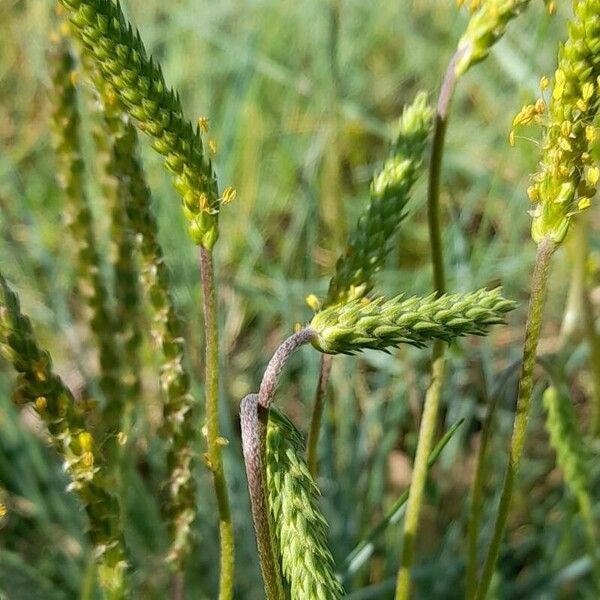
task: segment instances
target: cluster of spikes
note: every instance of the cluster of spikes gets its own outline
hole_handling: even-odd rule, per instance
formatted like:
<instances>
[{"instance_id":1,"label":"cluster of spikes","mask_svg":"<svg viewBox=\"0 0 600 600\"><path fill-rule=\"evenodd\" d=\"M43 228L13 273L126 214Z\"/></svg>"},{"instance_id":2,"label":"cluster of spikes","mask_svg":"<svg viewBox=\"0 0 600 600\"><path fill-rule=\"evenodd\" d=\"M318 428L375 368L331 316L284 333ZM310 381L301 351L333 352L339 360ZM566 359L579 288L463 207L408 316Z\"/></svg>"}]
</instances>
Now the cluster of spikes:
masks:
<instances>
[{"instance_id":1,"label":"cluster of spikes","mask_svg":"<svg viewBox=\"0 0 600 600\"><path fill-rule=\"evenodd\" d=\"M149 203L149 192L136 158L137 142L134 124L151 138L153 148L163 156L182 201L192 242L210 250L218 239L218 216L221 204L231 201L236 193L228 187L220 195L214 170L201 136L208 124L202 119L195 128L184 116L179 94L166 86L160 65L147 54L139 34L127 23L119 4L109 0L61 0L105 107L113 146L112 165L130 186L122 192L128 222L135 233L142 264L142 275L155 310L154 333L164 354L162 384L166 393L165 420L171 442L169 461L171 504L172 560L181 566L190 546L189 535L196 508L191 467L192 405L180 326L169 292L168 277ZM377 273L383 266L420 172L434 116L425 94L420 94L401 116L385 165L372 181L369 202L338 261L323 308L314 317L303 338L323 354L352 354L366 349L385 350L403 343L421 346L434 338L449 342L464 335L485 335L493 325L502 323L514 304L501 296L499 290L420 298L367 299ZM32 403L47 425L52 440L62 457L86 508L105 589L124 596L125 549L119 531L117 499L104 472L105 462L70 391L51 370L50 358L35 342L29 321L20 312L17 298L0 276L0 350L19 371L18 395L23 401ZM333 559L327 547L325 521L318 509L318 491L302 458L304 447L301 435L284 416L271 408L264 440L267 504L284 576L294 599L339 598L343 592L334 575ZM509 23L529 2L525 0L490 0L477 7L459 46L460 59L456 65L457 76L484 57ZM55 84L68 93L57 114L57 130L71 131L78 123L74 113L72 64L63 63ZM80 184L82 164L75 148L64 188L74 196ZM566 83L574 71L563 65ZM597 8L598 0L591 0L587 5Z\"/></svg>"},{"instance_id":2,"label":"cluster of spikes","mask_svg":"<svg viewBox=\"0 0 600 600\"><path fill-rule=\"evenodd\" d=\"M243 400L241 414L245 462L251 494L257 539L268 540L273 535L277 543L274 553L292 597L301 600L340 597L342 591L334 575L333 563L326 539L326 528L318 507L318 489L304 461L304 443L301 435L291 422L271 406L276 381L287 359L296 348L307 342L324 354L352 354L368 349L386 351L403 343L421 347L435 338L449 342L466 335L486 335L492 325L503 324L506 314L515 308L515 303L502 297L500 290L481 290L471 293L405 298L402 294L391 299L366 297L375 285L375 275L384 266L393 238L402 220L415 183L418 179L432 123L433 113L424 94L419 94L413 103L406 107L400 119L388 158L371 183L370 200L349 238L345 251L340 257L323 304L312 294L306 301L317 311L309 325L286 340L278 349L264 375L260 393L251 401ZM268 409L268 422L266 434L262 432L257 411ZM256 496L263 488L267 496L256 503ZM261 471L266 473L266 486L261 483Z\"/></svg>"}]
</instances>

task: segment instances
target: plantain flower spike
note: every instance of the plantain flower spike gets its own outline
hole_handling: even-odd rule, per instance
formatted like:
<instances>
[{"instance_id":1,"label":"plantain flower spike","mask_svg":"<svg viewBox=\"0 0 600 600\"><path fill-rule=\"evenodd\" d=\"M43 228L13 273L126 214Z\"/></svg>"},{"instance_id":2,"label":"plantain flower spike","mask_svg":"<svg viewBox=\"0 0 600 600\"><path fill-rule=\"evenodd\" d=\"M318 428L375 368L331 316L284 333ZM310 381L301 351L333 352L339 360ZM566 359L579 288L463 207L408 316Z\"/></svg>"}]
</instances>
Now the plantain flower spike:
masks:
<instances>
[{"instance_id":1,"label":"plantain flower spike","mask_svg":"<svg viewBox=\"0 0 600 600\"><path fill-rule=\"evenodd\" d=\"M319 491L310 474L304 460L304 442L301 435L292 423L276 409L271 408L269 412L266 446L266 467L269 507L274 527L274 532L281 558L282 570L290 590L290 597L296 600L335 600L342 597L342 589L335 577L334 562L327 544L327 525L318 505Z\"/></svg>"},{"instance_id":2,"label":"plantain flower spike","mask_svg":"<svg viewBox=\"0 0 600 600\"><path fill-rule=\"evenodd\" d=\"M91 434L86 430L83 411L77 406L70 390L53 370L50 354L39 347L34 335L30 320L22 314L18 297L0 273L0 354L11 363L18 374L15 396L21 403L31 404L47 427L51 441L60 456L71 479L70 489L79 495L84 505L89 521L89 535L94 546L99 567L100 581L109 598L126 598L125 575L126 567L125 552L119 523L120 513L117 499L112 493L104 473L103 460Z\"/></svg>"},{"instance_id":3,"label":"plantain flower spike","mask_svg":"<svg viewBox=\"0 0 600 600\"><path fill-rule=\"evenodd\" d=\"M74 30L97 65L103 78L109 83L128 113L136 120L139 128L151 137L153 148L165 158L165 166L174 176L174 185L183 200L183 208L188 224L188 232L195 243L209 249L213 247L218 237L218 215L221 201L216 178L211 161L204 149L199 125L195 127L184 117L180 96L166 86L160 65L148 55L139 34L126 20L119 4L109 0L60 0L61 4L66 8Z\"/></svg>"},{"instance_id":4,"label":"plantain flower spike","mask_svg":"<svg viewBox=\"0 0 600 600\"><path fill-rule=\"evenodd\" d=\"M462 294L449 294L439 297L433 294L425 298L414 297L405 299L401 295L389 300L380 297L373 300L359 299L343 304L331 306L316 314L309 326L316 333L310 341L316 349L327 354L351 354L367 349L385 350L405 343L420 347L432 339L440 339L449 342L456 338L467 335L485 335L490 326L504 323L504 315L515 308L515 304L501 296L499 288L491 291L483 289L472 293Z\"/></svg>"},{"instance_id":5,"label":"plantain flower spike","mask_svg":"<svg viewBox=\"0 0 600 600\"><path fill-rule=\"evenodd\" d=\"M331 280L325 305L336 304L365 296L373 287L373 277L382 266L390 250L390 241L404 216L403 212L410 197L412 189L420 173L427 139L431 129L433 113L426 93L419 93L412 104L405 108L399 121L390 152L380 172L375 175L371 183L370 200L349 238L345 252L337 262L335 272Z\"/></svg>"},{"instance_id":6,"label":"plantain flower spike","mask_svg":"<svg viewBox=\"0 0 600 600\"><path fill-rule=\"evenodd\" d=\"M532 236L536 244L547 238L556 243L561 243L567 232L571 218L589 206L596 190L600 171L591 157L592 146L598 135L597 114L600 101L600 0L584 0L574 3L574 18L569 24L568 40L559 48L558 67L554 75L552 94L548 104L548 115L544 127L540 166L527 193L534 204L533 212Z\"/></svg>"},{"instance_id":7,"label":"plantain flower spike","mask_svg":"<svg viewBox=\"0 0 600 600\"><path fill-rule=\"evenodd\" d=\"M458 77L464 74L470 67L486 58L491 48L505 33L509 22L527 8L530 0L479 0L470 3L470 8L473 12L464 34L459 41L456 54L455 75Z\"/></svg>"}]
</instances>

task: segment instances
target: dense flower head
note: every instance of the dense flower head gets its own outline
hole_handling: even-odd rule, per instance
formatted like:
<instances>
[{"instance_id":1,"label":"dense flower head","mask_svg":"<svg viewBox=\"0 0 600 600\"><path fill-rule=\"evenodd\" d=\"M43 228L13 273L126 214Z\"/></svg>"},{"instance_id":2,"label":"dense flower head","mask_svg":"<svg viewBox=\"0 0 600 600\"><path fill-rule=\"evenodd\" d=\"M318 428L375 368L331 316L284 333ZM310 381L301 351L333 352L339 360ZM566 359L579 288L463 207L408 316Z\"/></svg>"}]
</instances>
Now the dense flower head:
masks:
<instances>
[{"instance_id":1,"label":"dense flower head","mask_svg":"<svg viewBox=\"0 0 600 600\"><path fill-rule=\"evenodd\" d=\"M276 409L271 408L269 412L266 446L266 466L269 506L282 564L283 574L289 586L291 597L297 600L335 600L342 596L342 589L334 574L334 562L327 544L327 526L318 504L319 492L309 472L303 457L304 451L304 442L301 435L292 423Z\"/></svg>"},{"instance_id":2,"label":"dense flower head","mask_svg":"<svg viewBox=\"0 0 600 600\"><path fill-rule=\"evenodd\" d=\"M383 350L403 344L422 346L427 342L434 339L449 341L465 335L484 335L492 325L503 323L505 314L515 308L515 304L501 296L499 289L490 291L483 289L476 292L464 294L449 294L439 297L433 294L425 298L414 297L406 299L401 295L388 300L381 297L371 300L364 298L326 308L314 316L310 325L315 334L311 341L314 347L322 352L332 354L351 354L367 349Z\"/></svg>"},{"instance_id":3,"label":"dense flower head","mask_svg":"<svg viewBox=\"0 0 600 600\"><path fill-rule=\"evenodd\" d=\"M560 47L557 68L554 76L551 96L547 104L544 100L536 102L537 110L526 106L516 117L514 125L525 124L533 120L542 124L544 128L539 168L528 191L529 196L534 205L533 211L532 236L537 243L548 237L557 244L564 240L571 218L589 206L594 195L600 173L591 156L591 148L598 135L598 126L595 120L600 102L600 0L584 0L574 4L575 17L569 24L568 40ZM541 88L546 88L550 83L544 78Z\"/></svg>"},{"instance_id":4,"label":"dense flower head","mask_svg":"<svg viewBox=\"0 0 600 600\"><path fill-rule=\"evenodd\" d=\"M486 58L491 48L505 33L508 23L522 12L531 0L473 0L469 3L469 7L473 12L465 32L459 41L456 55L458 59L455 65L455 72L458 77L463 74L472 66Z\"/></svg>"},{"instance_id":5,"label":"dense flower head","mask_svg":"<svg viewBox=\"0 0 600 600\"><path fill-rule=\"evenodd\" d=\"M220 198L216 178L211 161L203 146L200 129L205 129L205 119L195 127L184 116L180 97L175 91L167 87L160 65L148 55L139 35L126 20L119 4L108 0L61 0L61 4L67 9L74 30L96 64L102 76L111 86L120 101L142 130L152 138L153 148L164 157L166 167L173 175L174 186L183 200L183 210L189 224L188 231L194 242L209 249L213 247L218 237L218 216L220 204L229 202L234 195L231 189Z\"/></svg>"},{"instance_id":6,"label":"dense flower head","mask_svg":"<svg viewBox=\"0 0 600 600\"><path fill-rule=\"evenodd\" d=\"M372 179L370 191L370 201L349 237L346 248L336 264L336 270L331 280L325 306L362 297L372 289L374 275L382 267L390 249L390 242L405 215L404 211L414 185L420 174L427 140L431 128L433 113L425 93L419 93L411 105L406 107L398 122L389 154L382 168Z\"/></svg>"}]
</instances>

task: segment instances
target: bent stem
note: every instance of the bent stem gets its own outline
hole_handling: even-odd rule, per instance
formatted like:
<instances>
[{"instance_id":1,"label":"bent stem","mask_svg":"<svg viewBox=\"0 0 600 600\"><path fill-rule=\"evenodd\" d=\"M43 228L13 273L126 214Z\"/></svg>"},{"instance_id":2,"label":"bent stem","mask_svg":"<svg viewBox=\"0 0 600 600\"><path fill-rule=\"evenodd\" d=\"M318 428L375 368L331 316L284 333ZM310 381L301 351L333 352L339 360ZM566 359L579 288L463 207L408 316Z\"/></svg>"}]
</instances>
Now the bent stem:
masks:
<instances>
[{"instance_id":1,"label":"bent stem","mask_svg":"<svg viewBox=\"0 0 600 600\"><path fill-rule=\"evenodd\" d=\"M324 354L321 358L318 382L315 395L307 446L307 465L311 476L315 479L317 475L318 464L317 459L318 443L328 384L331 371L333 356Z\"/></svg>"},{"instance_id":2,"label":"bent stem","mask_svg":"<svg viewBox=\"0 0 600 600\"><path fill-rule=\"evenodd\" d=\"M285 596L278 555L271 526L266 485L265 441L268 416L268 410L259 404L257 394L250 394L243 399L240 406L240 417L243 453L246 469L252 514L255 530L261 570L267 600L283 600Z\"/></svg>"},{"instance_id":3,"label":"bent stem","mask_svg":"<svg viewBox=\"0 0 600 600\"><path fill-rule=\"evenodd\" d=\"M268 410L272 402L280 375L288 360L296 350L314 337L315 331L309 326L291 335L279 346L265 369L258 394L250 394L243 399L240 406L242 444L258 551L267 600L284 600L285 596L279 563L279 558L270 524L268 497L266 485L266 437L268 417Z\"/></svg>"},{"instance_id":4,"label":"bent stem","mask_svg":"<svg viewBox=\"0 0 600 600\"><path fill-rule=\"evenodd\" d=\"M219 367L218 344L218 327L212 251L200 246L199 251L201 278L203 293L204 317L206 342L205 359L205 386L208 459L212 473L218 508L220 537L221 542L219 596L219 600L231 600L233 596L234 554L234 536L226 482L223 467L218 418L218 371Z\"/></svg>"},{"instance_id":5,"label":"bent stem","mask_svg":"<svg viewBox=\"0 0 600 600\"><path fill-rule=\"evenodd\" d=\"M414 558L414 544L417 533L427 473L427 462L432 448L440 402L441 390L445 369L445 343L436 339L432 352L432 366L431 383L426 395L417 448L404 525L401 563L397 578L395 600L407 600L410 590L410 571ZM428 220L434 287L439 295L445 293L446 287L440 219L440 180L449 107L454 92L456 81L455 66L465 51L458 51L453 56L446 71L439 95L435 121L429 172L428 191Z\"/></svg>"},{"instance_id":6,"label":"bent stem","mask_svg":"<svg viewBox=\"0 0 600 600\"><path fill-rule=\"evenodd\" d=\"M548 277L551 258L556 247L555 243L549 238L545 238L538 246L532 281L532 287L525 333L523 357L519 382L519 389L509 459L504 481L492 539L484 563L481 579L478 586L475 599L482 600L486 597L494 571L506 523L515 482L524 445L526 430L528 422L534 382L533 373L536 362L536 354L539 338L545 301Z\"/></svg>"}]
</instances>

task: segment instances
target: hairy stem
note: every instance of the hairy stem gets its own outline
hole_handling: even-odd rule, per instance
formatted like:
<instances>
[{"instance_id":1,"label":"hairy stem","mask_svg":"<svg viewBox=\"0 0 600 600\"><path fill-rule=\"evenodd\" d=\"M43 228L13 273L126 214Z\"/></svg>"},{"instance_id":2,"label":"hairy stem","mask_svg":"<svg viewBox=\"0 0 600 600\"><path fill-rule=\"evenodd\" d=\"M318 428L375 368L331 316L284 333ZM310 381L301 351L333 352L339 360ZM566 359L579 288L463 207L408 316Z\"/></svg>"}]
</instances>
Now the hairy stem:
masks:
<instances>
[{"instance_id":1,"label":"hairy stem","mask_svg":"<svg viewBox=\"0 0 600 600\"><path fill-rule=\"evenodd\" d=\"M275 390L282 370L292 354L301 346L310 341L315 337L316 333L311 327L305 327L289 337L279 346L269 362L263 376L260 387L258 397L258 402L265 408L269 408L274 396Z\"/></svg>"},{"instance_id":2,"label":"hairy stem","mask_svg":"<svg viewBox=\"0 0 600 600\"><path fill-rule=\"evenodd\" d=\"M436 339L432 352L431 382L425 398L423 414L419 434L418 443L404 526L401 563L397 579L395 598L401 600L408 598L410 591L410 572L414 557L414 547L422 504L427 473L427 461L432 448L439 409L442 386L445 368L445 343ZM443 256L440 217L440 188L441 172L449 108L456 82L455 65L462 55L460 51L455 53L449 64L441 88L437 108L429 170L428 193L428 220L434 287L440 296L446 292L446 285Z\"/></svg>"},{"instance_id":3,"label":"hairy stem","mask_svg":"<svg viewBox=\"0 0 600 600\"><path fill-rule=\"evenodd\" d=\"M203 291L204 316L206 343L205 376L206 418L208 458L212 473L218 508L221 547L220 552L220 567L219 600L231 600L233 596L234 568L234 536L226 482L223 467L218 418L218 374L219 364L217 312L212 251L200 246L199 250L201 279Z\"/></svg>"},{"instance_id":4,"label":"hairy stem","mask_svg":"<svg viewBox=\"0 0 600 600\"><path fill-rule=\"evenodd\" d=\"M323 412L325 404L328 385L332 364L333 356L324 354L321 358L318 383L315 395L307 446L307 465L312 478L316 478L318 469L317 460L318 443Z\"/></svg>"},{"instance_id":5,"label":"hairy stem","mask_svg":"<svg viewBox=\"0 0 600 600\"><path fill-rule=\"evenodd\" d=\"M494 571L506 523L515 482L524 445L532 396L534 380L533 375L545 301L548 276L551 259L556 246L552 239L546 238L538 246L532 281L531 293L526 324L524 346L515 418L511 443L510 453L492 538L484 563L481 579L477 588L476 599L482 600L486 597Z\"/></svg>"},{"instance_id":6,"label":"hairy stem","mask_svg":"<svg viewBox=\"0 0 600 600\"><path fill-rule=\"evenodd\" d=\"M250 394L243 399L240 408L243 451L251 503L251 507L261 568L267 600L281 600L285 598L279 562L270 521L266 483L265 450L264 443L268 417L268 410L259 404L257 394Z\"/></svg>"},{"instance_id":7,"label":"hairy stem","mask_svg":"<svg viewBox=\"0 0 600 600\"><path fill-rule=\"evenodd\" d=\"M266 484L266 463L265 459L268 410L272 402L280 374L291 355L301 346L311 340L316 335L312 328L306 327L286 339L278 348L269 362L263 376L258 394L251 394L245 397L240 405L242 441L254 525L261 568L267 600L283 600L285 597L277 553L270 521L268 499Z\"/></svg>"}]
</instances>

